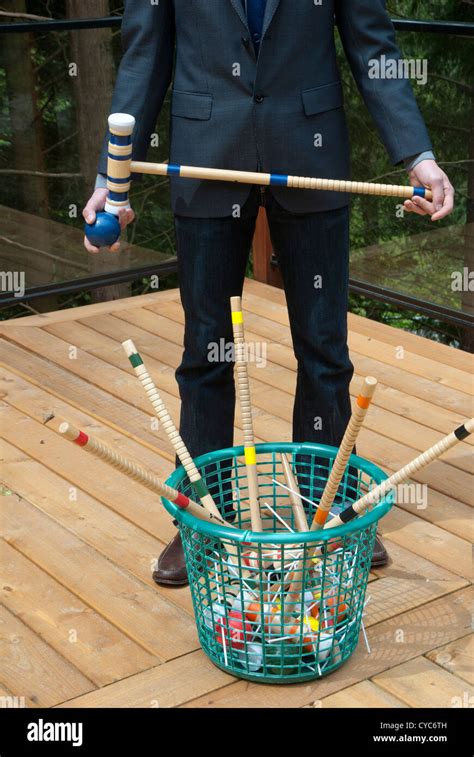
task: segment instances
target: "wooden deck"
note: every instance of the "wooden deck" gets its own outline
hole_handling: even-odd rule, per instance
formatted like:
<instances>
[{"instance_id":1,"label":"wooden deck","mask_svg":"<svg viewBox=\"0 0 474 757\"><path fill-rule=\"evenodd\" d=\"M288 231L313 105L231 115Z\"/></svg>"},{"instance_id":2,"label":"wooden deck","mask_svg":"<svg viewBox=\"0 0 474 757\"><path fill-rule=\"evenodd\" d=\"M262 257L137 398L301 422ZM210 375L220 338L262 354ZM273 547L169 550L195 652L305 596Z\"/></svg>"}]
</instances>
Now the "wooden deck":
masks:
<instances>
[{"instance_id":1,"label":"wooden deck","mask_svg":"<svg viewBox=\"0 0 474 757\"><path fill-rule=\"evenodd\" d=\"M3 455L1 623L2 666L0 696L22 696L27 707L77 706L86 707L307 707L452 707L472 696L472 649L469 645L472 517L472 441L463 442L415 479L429 485L429 504L425 510L397 505L380 525L392 559L390 566L372 572L366 620L371 655L362 641L350 661L333 674L315 683L282 687L251 684L233 678L214 667L199 649L188 588L174 590L155 586L150 575L155 560L175 531L169 517L152 493L65 442L43 423L51 411L71 419L165 477L173 469L173 452L162 432L151 431L149 403L125 358L119 342L132 337L146 359L173 417L178 419L179 403L174 371L181 357L183 315L176 290L3 323L2 366ZM472 356L355 316L350 317L350 348L356 371L352 390L355 394L364 374L376 375L381 383L359 442L359 453L392 472L472 414ZM282 291L248 280L244 300L248 340L267 340L269 361L265 370L250 366L256 429L259 440L290 440L295 367Z\"/></svg>"}]
</instances>

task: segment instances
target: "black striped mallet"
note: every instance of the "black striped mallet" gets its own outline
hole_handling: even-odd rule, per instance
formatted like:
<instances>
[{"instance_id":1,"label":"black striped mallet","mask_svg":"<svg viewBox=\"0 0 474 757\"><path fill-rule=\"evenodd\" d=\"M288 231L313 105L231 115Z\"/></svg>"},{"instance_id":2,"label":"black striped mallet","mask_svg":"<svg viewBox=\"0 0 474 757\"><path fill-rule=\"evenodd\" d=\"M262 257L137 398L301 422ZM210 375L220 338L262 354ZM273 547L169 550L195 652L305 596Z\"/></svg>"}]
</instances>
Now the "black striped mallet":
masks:
<instances>
[{"instance_id":1,"label":"black striped mallet","mask_svg":"<svg viewBox=\"0 0 474 757\"><path fill-rule=\"evenodd\" d=\"M325 524L324 529L331 528L348 522L364 512L372 506L376 504L389 492L393 490L401 483L440 457L448 450L467 438L474 430L474 417L463 424L413 460L351 505L342 510L339 514Z\"/></svg>"}]
</instances>

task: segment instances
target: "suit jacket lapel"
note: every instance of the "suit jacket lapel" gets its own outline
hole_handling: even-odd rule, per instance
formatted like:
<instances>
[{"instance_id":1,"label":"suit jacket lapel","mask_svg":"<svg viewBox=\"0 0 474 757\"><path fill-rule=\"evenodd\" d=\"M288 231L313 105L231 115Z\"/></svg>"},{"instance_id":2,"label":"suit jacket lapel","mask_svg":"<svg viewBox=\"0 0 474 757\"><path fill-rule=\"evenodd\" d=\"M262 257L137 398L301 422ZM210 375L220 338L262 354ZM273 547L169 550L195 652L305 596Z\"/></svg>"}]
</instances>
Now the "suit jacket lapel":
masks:
<instances>
[{"instance_id":1,"label":"suit jacket lapel","mask_svg":"<svg viewBox=\"0 0 474 757\"><path fill-rule=\"evenodd\" d=\"M275 13L280 2L280 0L267 0L265 13L263 25L262 40L273 19Z\"/></svg>"},{"instance_id":2,"label":"suit jacket lapel","mask_svg":"<svg viewBox=\"0 0 474 757\"><path fill-rule=\"evenodd\" d=\"M237 13L244 26L248 29L248 23L246 15L244 8L243 0L229 0L234 9Z\"/></svg>"}]
</instances>

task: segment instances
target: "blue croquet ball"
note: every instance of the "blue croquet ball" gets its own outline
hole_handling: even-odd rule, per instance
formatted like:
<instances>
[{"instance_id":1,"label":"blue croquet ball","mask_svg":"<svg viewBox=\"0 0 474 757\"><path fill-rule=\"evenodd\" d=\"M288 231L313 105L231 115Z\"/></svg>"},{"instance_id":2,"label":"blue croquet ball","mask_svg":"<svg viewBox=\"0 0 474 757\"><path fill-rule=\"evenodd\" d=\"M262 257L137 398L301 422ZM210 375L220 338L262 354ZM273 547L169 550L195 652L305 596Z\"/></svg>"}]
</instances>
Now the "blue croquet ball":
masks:
<instances>
[{"instance_id":1,"label":"blue croquet ball","mask_svg":"<svg viewBox=\"0 0 474 757\"><path fill-rule=\"evenodd\" d=\"M84 227L86 236L92 245L97 247L110 246L116 242L120 238L121 228L118 218L110 213L102 212L97 214L95 223L91 224L86 223Z\"/></svg>"}]
</instances>

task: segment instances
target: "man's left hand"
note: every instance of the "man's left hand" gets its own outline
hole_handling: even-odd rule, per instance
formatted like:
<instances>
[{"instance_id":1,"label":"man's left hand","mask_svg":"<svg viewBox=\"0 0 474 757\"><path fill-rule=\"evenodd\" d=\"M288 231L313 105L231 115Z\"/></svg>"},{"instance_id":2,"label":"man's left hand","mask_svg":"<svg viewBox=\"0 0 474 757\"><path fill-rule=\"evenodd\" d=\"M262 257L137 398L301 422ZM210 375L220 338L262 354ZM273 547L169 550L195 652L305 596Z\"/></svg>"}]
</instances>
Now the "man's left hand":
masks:
<instances>
[{"instance_id":1,"label":"man's left hand","mask_svg":"<svg viewBox=\"0 0 474 757\"><path fill-rule=\"evenodd\" d=\"M410 182L412 186L429 188L433 194L433 200L429 201L421 197L417 196L409 200L405 200L404 207L409 212L413 212L420 215L430 215L432 221L437 221L447 216L452 212L454 205L454 189L447 175L438 165L433 159L423 160L414 167L409 173Z\"/></svg>"}]
</instances>

